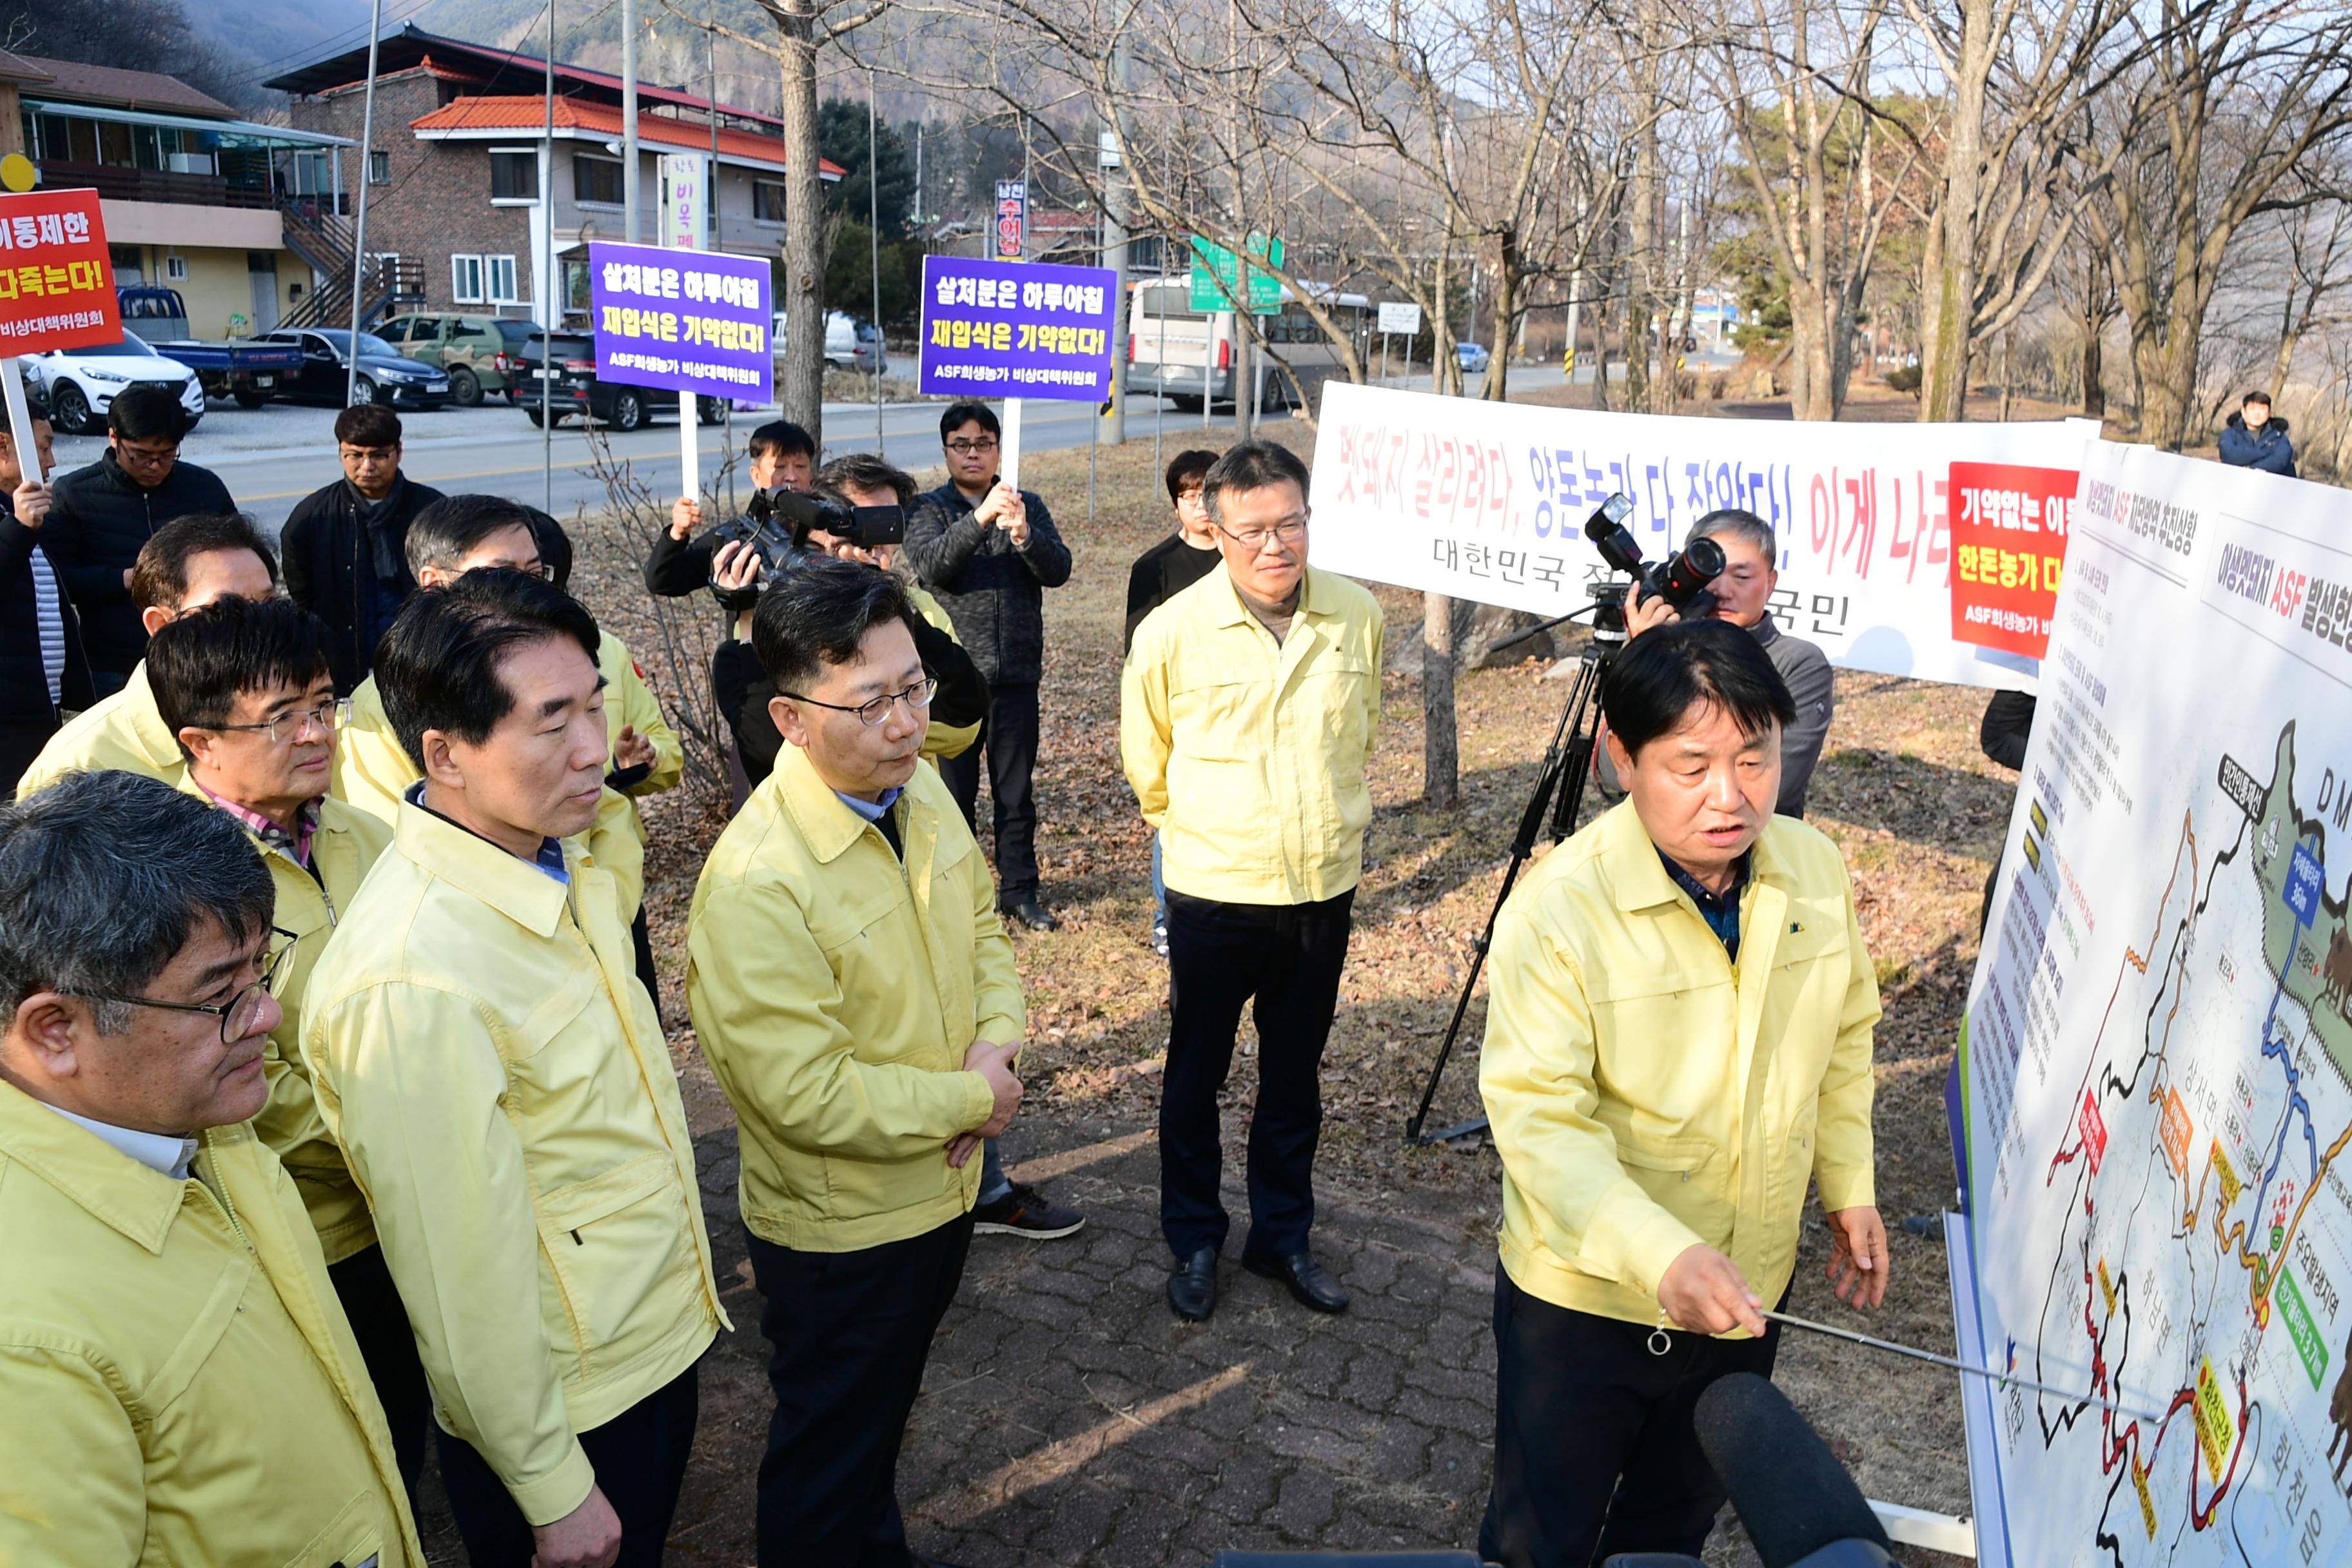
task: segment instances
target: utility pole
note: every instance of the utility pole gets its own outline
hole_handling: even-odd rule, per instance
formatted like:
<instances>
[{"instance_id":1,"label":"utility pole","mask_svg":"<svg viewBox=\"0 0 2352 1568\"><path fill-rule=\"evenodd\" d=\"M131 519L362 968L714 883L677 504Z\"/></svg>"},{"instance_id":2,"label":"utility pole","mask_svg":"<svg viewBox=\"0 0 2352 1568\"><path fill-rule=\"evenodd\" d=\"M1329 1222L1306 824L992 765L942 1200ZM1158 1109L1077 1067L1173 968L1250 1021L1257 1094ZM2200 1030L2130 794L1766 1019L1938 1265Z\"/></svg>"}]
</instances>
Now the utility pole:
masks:
<instances>
[{"instance_id":1,"label":"utility pole","mask_svg":"<svg viewBox=\"0 0 2352 1568\"><path fill-rule=\"evenodd\" d=\"M358 349L357 339L361 329L366 256L365 246L367 209L373 166L373 127L382 16L382 0L373 0L359 179L360 184L354 235L352 283L352 302L345 405L349 405L356 395Z\"/></svg>"},{"instance_id":2,"label":"utility pole","mask_svg":"<svg viewBox=\"0 0 2352 1568\"><path fill-rule=\"evenodd\" d=\"M1232 377L1234 409L1234 442L1238 444L1252 439L1255 411L1252 341L1248 327L1250 290L1247 217L1242 154L1243 117L1240 87L1240 57L1237 0L1228 0L1229 57L1234 78L1231 107L1236 255L1233 367Z\"/></svg>"},{"instance_id":3,"label":"utility pole","mask_svg":"<svg viewBox=\"0 0 2352 1568\"><path fill-rule=\"evenodd\" d=\"M635 22L635 0L621 0L621 24L623 48L622 84L623 200L625 210L625 238L630 244L641 243L637 121L637 31Z\"/></svg>"},{"instance_id":4,"label":"utility pole","mask_svg":"<svg viewBox=\"0 0 2352 1568\"><path fill-rule=\"evenodd\" d=\"M1128 193L1124 166L1125 149L1118 129L1118 96L1126 87L1128 47L1124 31L1114 40L1110 66L1112 96L1100 134L1097 159L1104 183L1104 261L1117 272L1117 303L1112 331L1111 394L1108 410L1102 422L1101 437L1112 445L1122 445L1126 438L1128 338L1131 315L1129 270Z\"/></svg>"},{"instance_id":5,"label":"utility pole","mask_svg":"<svg viewBox=\"0 0 2352 1568\"><path fill-rule=\"evenodd\" d=\"M554 93L555 0L547 0L542 143L538 165L540 188L538 192L542 246L539 277L534 279L541 326L540 367L541 426L542 436L542 510L552 516L552 428L551 393L555 379L554 331L561 318L555 274L551 191L552 176L552 105Z\"/></svg>"},{"instance_id":6,"label":"utility pole","mask_svg":"<svg viewBox=\"0 0 2352 1568\"><path fill-rule=\"evenodd\" d=\"M882 364L884 343L878 266L878 146L875 71L868 67L869 124L869 144L866 172L869 190L869 276L874 331L873 381L877 456L885 450Z\"/></svg>"}]
</instances>

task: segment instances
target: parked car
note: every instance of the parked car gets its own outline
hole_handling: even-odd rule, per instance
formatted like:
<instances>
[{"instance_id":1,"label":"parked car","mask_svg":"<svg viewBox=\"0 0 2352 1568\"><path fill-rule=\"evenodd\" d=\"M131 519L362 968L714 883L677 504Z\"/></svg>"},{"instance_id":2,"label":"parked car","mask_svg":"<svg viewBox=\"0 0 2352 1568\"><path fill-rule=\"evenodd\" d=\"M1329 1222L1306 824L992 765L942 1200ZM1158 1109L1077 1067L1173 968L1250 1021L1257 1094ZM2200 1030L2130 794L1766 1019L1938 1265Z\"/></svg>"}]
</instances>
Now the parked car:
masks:
<instances>
[{"instance_id":1,"label":"parked car","mask_svg":"<svg viewBox=\"0 0 2352 1568\"><path fill-rule=\"evenodd\" d=\"M574 415L583 415L623 432L646 426L656 414L677 415L679 396L675 391L599 381L596 375L593 337L583 333L557 333L553 339L555 379L545 405L556 426ZM545 356L543 335L535 331L516 357L521 389L520 399L534 426L541 424L541 365ZM697 398L698 424L718 424L725 416L726 399L699 395Z\"/></svg>"},{"instance_id":2,"label":"parked car","mask_svg":"<svg viewBox=\"0 0 2352 1568\"><path fill-rule=\"evenodd\" d=\"M125 286L117 289L120 313L126 333L139 338L163 356L195 372L207 395L233 397L242 407L257 408L272 397L285 378L299 368L299 351L290 346L235 340L206 342L191 338L184 302L178 290L155 286Z\"/></svg>"},{"instance_id":3,"label":"parked car","mask_svg":"<svg viewBox=\"0 0 2352 1568\"><path fill-rule=\"evenodd\" d=\"M347 395L351 404L381 403L403 408L432 409L445 406L451 399L449 378L439 369L401 355L373 332L358 333L358 377ZM266 333L264 342L294 343L301 350L301 369L281 387L282 395L293 399L340 405L346 402L352 333L346 329L299 329Z\"/></svg>"},{"instance_id":4,"label":"parked car","mask_svg":"<svg viewBox=\"0 0 2352 1568\"><path fill-rule=\"evenodd\" d=\"M887 374L889 366L881 331L871 323L860 321L843 311L827 313L824 354L828 365L870 374L878 371ZM787 348L787 320L785 312L777 311L772 319L772 351L777 357L785 354Z\"/></svg>"},{"instance_id":5,"label":"parked car","mask_svg":"<svg viewBox=\"0 0 2352 1568\"><path fill-rule=\"evenodd\" d=\"M392 318L379 325L375 332L401 354L447 373L453 401L463 406L478 406L487 395L505 395L510 402L517 399L520 369L517 356L520 345L538 330L530 321L476 315L411 313Z\"/></svg>"},{"instance_id":6,"label":"parked car","mask_svg":"<svg viewBox=\"0 0 2352 1568\"><path fill-rule=\"evenodd\" d=\"M1474 342L1463 341L1455 344L1458 363L1462 372L1468 374L1475 374L1486 371L1492 356L1487 348Z\"/></svg>"},{"instance_id":7,"label":"parked car","mask_svg":"<svg viewBox=\"0 0 2352 1568\"><path fill-rule=\"evenodd\" d=\"M102 435L112 400L131 384L154 384L174 390L188 416L188 428L193 431L205 411L205 394L197 372L161 354L136 335L129 335L114 342L24 356L21 364L28 383L44 394L53 426L63 434Z\"/></svg>"}]
</instances>

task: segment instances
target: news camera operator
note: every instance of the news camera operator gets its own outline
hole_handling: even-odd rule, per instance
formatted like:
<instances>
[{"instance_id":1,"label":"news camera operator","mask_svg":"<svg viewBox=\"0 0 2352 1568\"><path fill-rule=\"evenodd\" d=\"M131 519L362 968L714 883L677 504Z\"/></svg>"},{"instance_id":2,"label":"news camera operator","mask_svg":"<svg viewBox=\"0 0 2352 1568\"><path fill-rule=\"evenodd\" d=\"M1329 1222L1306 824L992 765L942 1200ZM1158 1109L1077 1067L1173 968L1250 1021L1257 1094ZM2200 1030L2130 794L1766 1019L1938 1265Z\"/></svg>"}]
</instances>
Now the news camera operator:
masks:
<instances>
[{"instance_id":1,"label":"news camera operator","mask_svg":"<svg viewBox=\"0 0 2352 1568\"><path fill-rule=\"evenodd\" d=\"M1769 611L1769 599L1777 585L1777 541L1774 528L1751 511L1723 508L1702 516L1692 527L1684 548L1701 539L1710 540L1723 552L1725 566L1705 584L1708 597L1698 601L1702 613L1747 629L1764 650L1790 692L1796 711L1782 735L1780 788L1775 808L1780 815L1803 817L1808 792L1834 712L1833 671L1819 646L1781 630ZM1629 637L1685 616L1663 596L1649 594L1629 603L1625 613ZM1605 749L1596 752L1595 761L1601 789L1613 800L1622 790Z\"/></svg>"},{"instance_id":2,"label":"news camera operator","mask_svg":"<svg viewBox=\"0 0 2352 1568\"><path fill-rule=\"evenodd\" d=\"M1828 1272L1841 1298L1874 1307L1885 1296L1888 1253L1873 1187L1872 1044L1879 996L1839 851L1820 832L1772 810L1781 790L1781 742L1797 706L1757 639L1713 618L1656 626L1627 643L1602 677L1605 743L1629 797L1542 859L1507 900L1496 926L1480 1086L1506 1174L1495 1321L1497 1352L1496 1467L1481 1551L1512 1568L1579 1568L1623 1551L1698 1553L1725 1494L1693 1431L1693 1408L1708 1384L1734 1372L1770 1373L1779 1332L1760 1313L1790 1289L1807 1184L1817 1182L1833 1247Z\"/></svg>"}]
</instances>

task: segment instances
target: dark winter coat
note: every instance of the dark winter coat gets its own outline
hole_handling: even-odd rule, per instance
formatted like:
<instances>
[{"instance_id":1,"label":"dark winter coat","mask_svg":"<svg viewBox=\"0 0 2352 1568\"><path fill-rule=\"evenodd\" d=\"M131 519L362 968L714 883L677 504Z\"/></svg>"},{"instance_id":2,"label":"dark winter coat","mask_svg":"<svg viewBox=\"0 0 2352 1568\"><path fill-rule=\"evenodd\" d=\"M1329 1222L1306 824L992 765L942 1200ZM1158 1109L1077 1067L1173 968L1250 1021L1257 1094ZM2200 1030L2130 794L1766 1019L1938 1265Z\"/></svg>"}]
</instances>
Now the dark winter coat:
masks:
<instances>
[{"instance_id":1,"label":"dark winter coat","mask_svg":"<svg viewBox=\"0 0 2352 1568\"><path fill-rule=\"evenodd\" d=\"M902 552L921 583L934 593L955 624L957 637L990 685L1035 683L1041 677L1044 636L1041 590L1061 585L1070 578L1072 557L1041 497L1022 490L1030 532L1026 547L1015 548L1007 531L974 520L972 505L950 483L919 497L908 513Z\"/></svg>"},{"instance_id":2,"label":"dark winter coat","mask_svg":"<svg viewBox=\"0 0 2352 1568\"><path fill-rule=\"evenodd\" d=\"M375 647L398 606L416 588L404 557L405 532L417 511L444 498L439 490L400 478L369 528L359 520L363 499L348 479L339 480L302 499L290 512L279 534L283 573L289 595L326 624L331 633L328 653L338 695L347 696L371 672Z\"/></svg>"},{"instance_id":3,"label":"dark winter coat","mask_svg":"<svg viewBox=\"0 0 2352 1568\"><path fill-rule=\"evenodd\" d=\"M4 500L0 500L0 725L33 725L58 722L60 708L73 711L91 706L95 699L77 616L60 575L58 600L65 635L66 655L60 700L52 702L41 653L33 553L44 548L43 532L17 523Z\"/></svg>"},{"instance_id":4,"label":"dark winter coat","mask_svg":"<svg viewBox=\"0 0 2352 1568\"><path fill-rule=\"evenodd\" d=\"M2219 439L2219 459L2225 465L2250 468L2291 478L2296 477L2294 452L2285 420L2273 416L2256 430L2247 430L2241 413L2231 413Z\"/></svg>"},{"instance_id":5,"label":"dark winter coat","mask_svg":"<svg viewBox=\"0 0 2352 1568\"><path fill-rule=\"evenodd\" d=\"M86 651L94 670L126 679L143 656L147 637L124 579L141 550L158 527L186 515L230 513L237 509L225 484L210 471L184 461L175 463L158 487L142 488L120 468L110 447L98 462L58 478L53 485L53 506L41 531L42 543L80 616Z\"/></svg>"}]
</instances>

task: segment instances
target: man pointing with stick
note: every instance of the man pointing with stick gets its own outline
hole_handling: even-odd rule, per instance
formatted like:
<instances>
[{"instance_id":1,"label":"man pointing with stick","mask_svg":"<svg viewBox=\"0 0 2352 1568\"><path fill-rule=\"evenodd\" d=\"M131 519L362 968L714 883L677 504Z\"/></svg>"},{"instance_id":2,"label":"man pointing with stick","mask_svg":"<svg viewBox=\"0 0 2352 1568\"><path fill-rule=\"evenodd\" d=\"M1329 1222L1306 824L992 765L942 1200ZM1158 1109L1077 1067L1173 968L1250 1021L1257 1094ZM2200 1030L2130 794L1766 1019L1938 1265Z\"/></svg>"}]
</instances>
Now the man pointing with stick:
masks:
<instances>
[{"instance_id":1,"label":"man pointing with stick","mask_svg":"<svg viewBox=\"0 0 2352 1568\"><path fill-rule=\"evenodd\" d=\"M1761 647L1741 628L1715 620L1662 626L1629 642L1603 679L1608 749L1629 797L1546 858L1512 895L1496 923L1481 1086L1506 1176L1495 1320L1498 1358L1496 1467L1481 1553L1511 1568L1578 1568L1628 1551L1698 1554L1725 1495L1693 1432L1693 1407L1708 1384L1735 1371L1770 1374L1780 1331L1764 1311L1786 1300L1808 1183L1817 1183L1832 1240L1830 1275L1840 1299L1875 1307L1886 1289L1886 1244L1873 1190L1872 1039L1880 1005L1839 850L1796 818L1776 816L1782 730L1796 718L1790 693Z\"/></svg>"}]
</instances>

